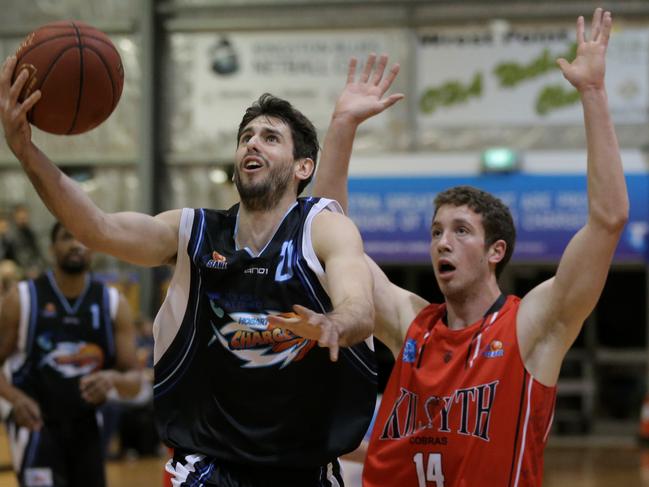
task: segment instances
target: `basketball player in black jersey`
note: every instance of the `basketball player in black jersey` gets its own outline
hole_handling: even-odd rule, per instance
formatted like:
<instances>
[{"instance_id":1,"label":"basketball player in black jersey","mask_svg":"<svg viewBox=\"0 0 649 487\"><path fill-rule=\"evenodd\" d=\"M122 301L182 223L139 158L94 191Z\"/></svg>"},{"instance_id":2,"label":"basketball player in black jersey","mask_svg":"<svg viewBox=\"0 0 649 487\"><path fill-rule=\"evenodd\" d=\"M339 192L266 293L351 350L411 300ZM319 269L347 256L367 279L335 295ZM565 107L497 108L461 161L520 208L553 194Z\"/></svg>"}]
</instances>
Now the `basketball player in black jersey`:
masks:
<instances>
[{"instance_id":1,"label":"basketball player in black jersey","mask_svg":"<svg viewBox=\"0 0 649 487\"><path fill-rule=\"evenodd\" d=\"M0 113L7 142L49 209L87 246L135 264L149 266L176 264L173 279L154 325L156 421L162 438L176 453L167 466L177 485L260 486L318 486L343 485L336 457L355 448L365 433L374 408L376 373L369 336L373 328L372 282L358 231L334 201L297 197L313 176L318 150L316 131L310 121L285 101L266 94L247 110L239 127L235 157L235 182L242 202L226 211L184 209L168 211L154 217L132 212L109 214L101 210L33 144L25 114L41 95L37 93L20 104L17 99L26 78L21 74L12 87L10 80L16 61L11 56L0 72ZM360 120L379 113L400 99L400 95L383 96L398 73L397 65L384 76L387 59L384 55L376 66L371 56L357 83L352 72L345 88L351 111L342 114ZM292 303L299 303L297 320L318 325L317 341L298 338L287 330L269 323L268 316L292 314ZM314 324L309 314L299 314L305 307L319 311Z\"/></svg>"},{"instance_id":2,"label":"basketball player in black jersey","mask_svg":"<svg viewBox=\"0 0 649 487\"><path fill-rule=\"evenodd\" d=\"M122 397L133 397L140 389L140 374L135 368L135 337L129 305L118 291L92 279L89 272L91 252L57 222L51 232L51 249L54 262L53 269L34 280L20 282L10 293L4 302L0 314L0 363L4 363L4 374L0 374L0 396L10 404L10 414L7 422L13 463L21 486L84 487L105 485L102 444L96 407L103 403L113 388Z\"/></svg>"}]
</instances>

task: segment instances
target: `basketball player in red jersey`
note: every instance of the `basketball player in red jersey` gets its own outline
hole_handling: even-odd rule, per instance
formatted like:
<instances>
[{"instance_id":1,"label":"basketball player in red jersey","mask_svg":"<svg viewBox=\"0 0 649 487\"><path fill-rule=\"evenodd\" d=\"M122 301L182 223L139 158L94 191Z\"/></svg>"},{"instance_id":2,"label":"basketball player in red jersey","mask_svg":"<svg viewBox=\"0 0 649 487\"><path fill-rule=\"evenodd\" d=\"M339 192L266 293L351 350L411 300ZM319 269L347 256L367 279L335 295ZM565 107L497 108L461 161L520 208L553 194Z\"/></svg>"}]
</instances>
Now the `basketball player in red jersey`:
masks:
<instances>
[{"instance_id":1,"label":"basketball player in red jersey","mask_svg":"<svg viewBox=\"0 0 649 487\"><path fill-rule=\"evenodd\" d=\"M414 486L423 487L538 486L542 484L544 450L552 420L558 375L564 357L601 294L616 245L627 220L629 203L616 137L608 108L604 83L605 55L611 28L611 14L598 9L594 13L590 34L586 37L583 16L577 20L577 58L571 63L563 59L557 61L566 79L579 91L584 114L588 151L587 175L589 206L588 220L568 244L554 277L540 284L521 299L503 295L496 280L513 252L515 231L510 212L502 202L485 192L469 187L455 187L437 195L431 233L431 256L436 279L445 297L444 304L430 304L406 291L390 284L375 264L375 304L379 322L376 334L394 349L403 344L382 401L371 438L363 476L364 487ZM346 179L348 158L341 153L337 167L323 165L313 193L334 197L347 206ZM319 331L304 311L304 318L288 324L297 332L307 337ZM339 147L351 151L353 121L350 130L339 129Z\"/></svg>"}]
</instances>

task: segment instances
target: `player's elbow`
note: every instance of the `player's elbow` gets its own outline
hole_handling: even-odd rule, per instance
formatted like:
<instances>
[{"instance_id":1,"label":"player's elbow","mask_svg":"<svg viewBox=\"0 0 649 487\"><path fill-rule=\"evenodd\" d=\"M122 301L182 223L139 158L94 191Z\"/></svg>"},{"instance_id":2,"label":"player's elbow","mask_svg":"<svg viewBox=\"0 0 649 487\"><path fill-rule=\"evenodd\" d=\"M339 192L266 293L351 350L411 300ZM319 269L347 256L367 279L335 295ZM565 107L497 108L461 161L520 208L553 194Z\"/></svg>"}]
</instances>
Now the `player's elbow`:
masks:
<instances>
[{"instance_id":1,"label":"player's elbow","mask_svg":"<svg viewBox=\"0 0 649 487\"><path fill-rule=\"evenodd\" d=\"M609 233L614 234L620 234L625 227L629 219L629 208L628 199L612 207L603 208L598 211L597 210L591 211L591 217L604 229Z\"/></svg>"},{"instance_id":2,"label":"player's elbow","mask_svg":"<svg viewBox=\"0 0 649 487\"><path fill-rule=\"evenodd\" d=\"M98 251L102 251L104 246L103 244L108 238L111 231L106 221L102 217L88 218L83 224L79 225L70 226L69 230L78 241L90 249Z\"/></svg>"}]
</instances>

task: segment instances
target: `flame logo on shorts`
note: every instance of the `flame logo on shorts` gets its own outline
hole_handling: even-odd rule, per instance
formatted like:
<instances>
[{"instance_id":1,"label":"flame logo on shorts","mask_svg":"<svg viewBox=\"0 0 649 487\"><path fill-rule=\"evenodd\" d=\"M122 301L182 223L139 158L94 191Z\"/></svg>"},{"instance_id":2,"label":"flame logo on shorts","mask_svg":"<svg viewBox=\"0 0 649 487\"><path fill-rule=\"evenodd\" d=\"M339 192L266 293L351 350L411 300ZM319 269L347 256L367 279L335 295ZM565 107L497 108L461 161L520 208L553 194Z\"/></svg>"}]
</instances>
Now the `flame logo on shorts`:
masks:
<instances>
[{"instance_id":1,"label":"flame logo on shorts","mask_svg":"<svg viewBox=\"0 0 649 487\"><path fill-rule=\"evenodd\" d=\"M229 316L233 321L219 328L211 323L214 334L210 346L216 338L222 346L244 362L243 368L265 367L280 364L280 368L286 367L289 363L303 359L309 351L315 346L316 342L295 335L289 331L268 324L267 314L257 313L233 313ZM286 317L294 316L294 313L281 313L280 315Z\"/></svg>"}]
</instances>

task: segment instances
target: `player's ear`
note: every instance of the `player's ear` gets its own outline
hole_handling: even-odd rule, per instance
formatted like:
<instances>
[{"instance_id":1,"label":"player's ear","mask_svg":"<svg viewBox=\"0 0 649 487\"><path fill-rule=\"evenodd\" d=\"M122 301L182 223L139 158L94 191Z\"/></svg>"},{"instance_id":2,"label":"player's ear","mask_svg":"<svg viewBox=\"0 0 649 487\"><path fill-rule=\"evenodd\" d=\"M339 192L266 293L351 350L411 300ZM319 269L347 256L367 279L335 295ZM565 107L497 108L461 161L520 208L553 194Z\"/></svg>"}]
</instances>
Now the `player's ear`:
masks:
<instances>
[{"instance_id":1,"label":"player's ear","mask_svg":"<svg viewBox=\"0 0 649 487\"><path fill-rule=\"evenodd\" d=\"M488 252L488 259L489 263L496 265L505 257L507 246L506 242L504 240L500 239L490 245Z\"/></svg>"},{"instance_id":2,"label":"player's ear","mask_svg":"<svg viewBox=\"0 0 649 487\"><path fill-rule=\"evenodd\" d=\"M295 163L295 173L299 180L305 180L312 176L315 166L314 161L310 158L304 158L298 159Z\"/></svg>"}]
</instances>

